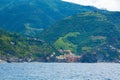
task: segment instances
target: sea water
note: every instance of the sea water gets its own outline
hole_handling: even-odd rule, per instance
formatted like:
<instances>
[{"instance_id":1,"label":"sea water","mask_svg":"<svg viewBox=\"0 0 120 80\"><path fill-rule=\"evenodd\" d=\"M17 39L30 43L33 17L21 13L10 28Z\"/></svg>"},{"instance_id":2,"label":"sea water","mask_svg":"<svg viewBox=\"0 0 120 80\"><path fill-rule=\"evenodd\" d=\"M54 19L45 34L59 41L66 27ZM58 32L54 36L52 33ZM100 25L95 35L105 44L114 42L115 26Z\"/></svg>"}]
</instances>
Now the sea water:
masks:
<instances>
[{"instance_id":1,"label":"sea water","mask_svg":"<svg viewBox=\"0 0 120 80\"><path fill-rule=\"evenodd\" d=\"M120 64L114 63L39 63L35 62L37 63L4 63L0 64L0 80L120 80Z\"/></svg>"}]
</instances>

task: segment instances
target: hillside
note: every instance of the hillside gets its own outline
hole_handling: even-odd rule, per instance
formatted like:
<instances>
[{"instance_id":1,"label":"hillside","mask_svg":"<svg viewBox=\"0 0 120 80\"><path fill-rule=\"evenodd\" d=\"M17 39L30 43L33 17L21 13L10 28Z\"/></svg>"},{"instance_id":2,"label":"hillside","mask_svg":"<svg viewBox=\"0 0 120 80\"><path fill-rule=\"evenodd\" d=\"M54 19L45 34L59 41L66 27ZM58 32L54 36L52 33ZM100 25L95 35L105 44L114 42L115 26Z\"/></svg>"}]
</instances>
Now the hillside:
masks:
<instances>
[{"instance_id":1,"label":"hillside","mask_svg":"<svg viewBox=\"0 0 120 80\"><path fill-rule=\"evenodd\" d=\"M120 21L119 14L116 12L107 13L91 12L84 12L79 14L65 18L65 19L58 22L54 25L46 29L41 35L43 39L52 44L59 50L69 50L73 53L81 57L80 60L82 62L98 62L100 61L116 62L120 60L120 46L119 48L120 42L120 26L118 22ZM116 15L117 14L119 15Z\"/></svg>"},{"instance_id":2,"label":"hillside","mask_svg":"<svg viewBox=\"0 0 120 80\"><path fill-rule=\"evenodd\" d=\"M86 6L82 6L75 4L64 2L60 0L0 0L0 27L6 30L23 34L30 36L35 36L35 35L39 36L40 32L45 28L64 18L81 12L86 11L96 11L97 9L92 7Z\"/></svg>"},{"instance_id":3,"label":"hillside","mask_svg":"<svg viewBox=\"0 0 120 80\"><path fill-rule=\"evenodd\" d=\"M39 61L47 62L51 61L56 62L54 61L61 62L120 62L120 29L120 12L112 12L104 10L100 10L94 7L78 5L72 3L64 2L61 0L0 0L0 59L10 62Z\"/></svg>"},{"instance_id":4,"label":"hillside","mask_svg":"<svg viewBox=\"0 0 120 80\"><path fill-rule=\"evenodd\" d=\"M0 30L0 59L4 60L8 62L23 62L27 61L25 62L34 61L44 61L42 62L47 61L45 62L50 61L46 58L51 56L49 55L52 55L53 53L54 52L56 51L54 48L43 41L35 38L25 38L17 34L13 33L6 32L2 30Z\"/></svg>"}]
</instances>

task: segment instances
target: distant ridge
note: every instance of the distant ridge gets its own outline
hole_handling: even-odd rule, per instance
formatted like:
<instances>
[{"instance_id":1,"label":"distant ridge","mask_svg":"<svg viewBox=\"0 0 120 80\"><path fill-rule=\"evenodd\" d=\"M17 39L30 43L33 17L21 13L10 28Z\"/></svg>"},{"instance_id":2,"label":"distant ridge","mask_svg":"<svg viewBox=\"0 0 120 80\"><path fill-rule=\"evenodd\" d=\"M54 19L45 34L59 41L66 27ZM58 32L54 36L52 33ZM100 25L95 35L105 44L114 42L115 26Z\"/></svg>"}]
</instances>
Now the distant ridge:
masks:
<instances>
[{"instance_id":1,"label":"distant ridge","mask_svg":"<svg viewBox=\"0 0 120 80\"><path fill-rule=\"evenodd\" d=\"M97 11L97 9L93 7L88 7L70 3L64 2L60 0L0 0L0 27L4 29L9 31L22 33L27 34L29 34L29 32L33 33L36 31L32 30L31 29L33 28L38 29L45 28L64 18L81 12L88 11ZM30 29L29 30L26 26L27 25L29 25Z\"/></svg>"}]
</instances>

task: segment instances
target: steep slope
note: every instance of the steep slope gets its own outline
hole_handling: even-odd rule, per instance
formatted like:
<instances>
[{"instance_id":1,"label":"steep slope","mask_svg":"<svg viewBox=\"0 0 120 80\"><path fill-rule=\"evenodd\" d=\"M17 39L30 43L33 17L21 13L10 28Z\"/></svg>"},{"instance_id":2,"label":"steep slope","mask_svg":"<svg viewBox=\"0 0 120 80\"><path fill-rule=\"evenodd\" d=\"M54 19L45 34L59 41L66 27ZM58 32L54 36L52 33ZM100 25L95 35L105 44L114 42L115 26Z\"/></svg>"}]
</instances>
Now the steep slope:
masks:
<instances>
[{"instance_id":1,"label":"steep slope","mask_svg":"<svg viewBox=\"0 0 120 80\"><path fill-rule=\"evenodd\" d=\"M49 26L55 22L64 18L71 15L76 14L82 11L96 11L97 9L92 7L88 7L82 6L75 4L64 2L60 0L0 0L0 27L10 31L19 32L23 34L29 35L29 33L33 33L33 35L35 31L37 35L42 29L40 28L47 28L45 27Z\"/></svg>"},{"instance_id":2,"label":"steep slope","mask_svg":"<svg viewBox=\"0 0 120 80\"><path fill-rule=\"evenodd\" d=\"M118 21L117 15L112 17L113 13L111 13L108 15L104 13L94 12L84 12L79 14L78 14L74 16L71 16L60 21L54 25L45 30L42 34L42 38L46 40L48 42L53 44L58 50L60 49L67 50L71 50L73 54L80 55L81 57L80 61L85 62L89 62L106 61L119 61L120 59L120 46L119 48L120 42L120 33L118 29L120 26L120 24L113 22L117 20L111 20L116 17Z\"/></svg>"},{"instance_id":3,"label":"steep slope","mask_svg":"<svg viewBox=\"0 0 120 80\"><path fill-rule=\"evenodd\" d=\"M109 20L112 24L114 24L118 31L120 31L120 26L119 28L120 24L120 12L110 12L102 14L105 15Z\"/></svg>"},{"instance_id":4,"label":"steep slope","mask_svg":"<svg viewBox=\"0 0 120 80\"><path fill-rule=\"evenodd\" d=\"M21 61L19 62L28 61L50 61L46 59L48 58L46 57L49 57L54 51L55 53L55 49L53 47L38 39L25 38L17 34L13 33L9 33L2 30L0 30L0 59L10 62L17 62Z\"/></svg>"}]
</instances>

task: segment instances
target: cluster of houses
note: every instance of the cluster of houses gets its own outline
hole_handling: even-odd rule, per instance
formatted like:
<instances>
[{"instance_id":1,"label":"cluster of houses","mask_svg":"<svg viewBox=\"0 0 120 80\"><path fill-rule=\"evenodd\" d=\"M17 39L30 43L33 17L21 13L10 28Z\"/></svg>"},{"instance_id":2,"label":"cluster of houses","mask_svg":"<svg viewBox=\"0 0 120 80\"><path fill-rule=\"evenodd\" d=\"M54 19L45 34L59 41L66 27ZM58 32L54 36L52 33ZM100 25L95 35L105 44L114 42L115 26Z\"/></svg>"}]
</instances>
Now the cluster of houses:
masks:
<instances>
[{"instance_id":1,"label":"cluster of houses","mask_svg":"<svg viewBox=\"0 0 120 80\"><path fill-rule=\"evenodd\" d=\"M80 58L80 56L78 56L71 52L71 50L65 50L59 49L58 51L62 54L58 56L56 56L57 61L60 62L78 62ZM63 55L63 53L64 53L64 54Z\"/></svg>"}]
</instances>

